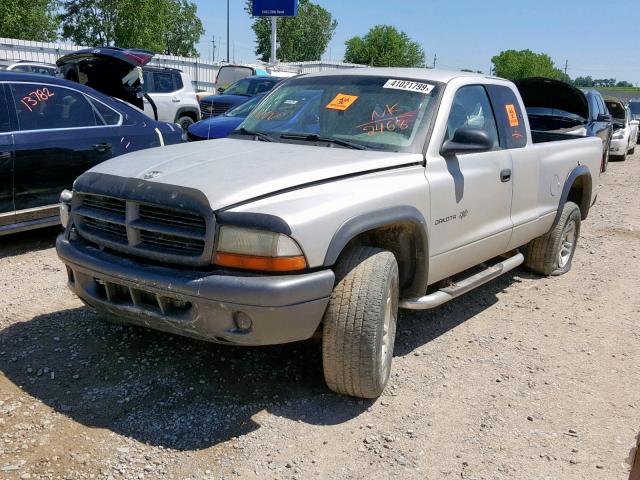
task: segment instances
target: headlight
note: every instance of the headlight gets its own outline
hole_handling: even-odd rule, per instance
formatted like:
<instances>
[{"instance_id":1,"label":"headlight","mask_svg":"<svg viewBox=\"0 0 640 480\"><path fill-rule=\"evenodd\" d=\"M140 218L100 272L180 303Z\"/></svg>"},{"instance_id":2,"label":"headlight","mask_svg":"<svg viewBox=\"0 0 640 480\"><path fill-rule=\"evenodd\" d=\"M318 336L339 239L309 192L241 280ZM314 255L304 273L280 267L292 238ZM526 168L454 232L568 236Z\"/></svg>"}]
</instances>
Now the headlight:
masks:
<instances>
[{"instance_id":1,"label":"headlight","mask_svg":"<svg viewBox=\"0 0 640 480\"><path fill-rule=\"evenodd\" d=\"M624 130L619 130L615 132L614 133L612 137L614 139L624 139L625 134Z\"/></svg>"},{"instance_id":2,"label":"headlight","mask_svg":"<svg viewBox=\"0 0 640 480\"><path fill-rule=\"evenodd\" d=\"M305 269L307 265L303 252L293 239L283 234L232 226L221 226L219 233L216 251L212 260L215 265L252 270L284 272L289 271L297 271Z\"/></svg>"},{"instance_id":3,"label":"headlight","mask_svg":"<svg viewBox=\"0 0 640 480\"><path fill-rule=\"evenodd\" d=\"M71 202L73 194L72 191L67 190L63 190L60 196L60 221L63 228L67 228L70 216Z\"/></svg>"}]
</instances>

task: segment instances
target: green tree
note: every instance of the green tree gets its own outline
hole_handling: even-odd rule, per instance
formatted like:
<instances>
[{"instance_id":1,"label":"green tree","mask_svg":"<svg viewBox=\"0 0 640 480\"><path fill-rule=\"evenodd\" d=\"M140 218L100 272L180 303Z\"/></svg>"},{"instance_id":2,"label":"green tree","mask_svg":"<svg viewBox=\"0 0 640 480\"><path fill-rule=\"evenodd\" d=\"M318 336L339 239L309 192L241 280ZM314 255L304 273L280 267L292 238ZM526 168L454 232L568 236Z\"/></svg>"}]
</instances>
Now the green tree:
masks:
<instances>
[{"instance_id":1,"label":"green tree","mask_svg":"<svg viewBox=\"0 0 640 480\"><path fill-rule=\"evenodd\" d=\"M0 37L37 41L52 41L56 39L58 30L60 23L56 14L59 5L58 0L0 0Z\"/></svg>"},{"instance_id":2,"label":"green tree","mask_svg":"<svg viewBox=\"0 0 640 480\"><path fill-rule=\"evenodd\" d=\"M277 31L278 45L276 54L278 59L282 61L307 61L320 60L321 56L325 51L334 34L337 24L328 10L308 0L299 0L297 17L278 17L277 22ZM271 19L267 17L255 17L252 28L256 36L256 43L255 54L263 61L269 61L271 49ZM247 13L251 14L252 1L248 0L246 6Z\"/></svg>"},{"instance_id":3,"label":"green tree","mask_svg":"<svg viewBox=\"0 0 640 480\"><path fill-rule=\"evenodd\" d=\"M573 82L576 87L593 87L594 85L594 81L591 76L588 76L584 77L577 77Z\"/></svg>"},{"instance_id":4,"label":"green tree","mask_svg":"<svg viewBox=\"0 0 640 480\"><path fill-rule=\"evenodd\" d=\"M67 0L60 18L62 22L62 37L81 45L94 46L113 46L131 48L141 48L160 53L188 56L197 54L195 46L204 32L202 24L197 15L197 7L187 0Z\"/></svg>"},{"instance_id":5,"label":"green tree","mask_svg":"<svg viewBox=\"0 0 640 480\"><path fill-rule=\"evenodd\" d=\"M504 51L492 58L492 61L495 67L494 73L498 76L511 80L517 80L529 77L545 77L570 82L570 77L557 67L548 55L541 53L539 54L527 49L519 51L513 50Z\"/></svg>"},{"instance_id":6,"label":"green tree","mask_svg":"<svg viewBox=\"0 0 640 480\"><path fill-rule=\"evenodd\" d=\"M395 67L425 67L425 54L419 43L410 39L406 33L399 31L394 26L378 25L371 28L363 37L355 36L345 42L346 48L344 58L345 62L365 64L374 66Z\"/></svg>"}]
</instances>

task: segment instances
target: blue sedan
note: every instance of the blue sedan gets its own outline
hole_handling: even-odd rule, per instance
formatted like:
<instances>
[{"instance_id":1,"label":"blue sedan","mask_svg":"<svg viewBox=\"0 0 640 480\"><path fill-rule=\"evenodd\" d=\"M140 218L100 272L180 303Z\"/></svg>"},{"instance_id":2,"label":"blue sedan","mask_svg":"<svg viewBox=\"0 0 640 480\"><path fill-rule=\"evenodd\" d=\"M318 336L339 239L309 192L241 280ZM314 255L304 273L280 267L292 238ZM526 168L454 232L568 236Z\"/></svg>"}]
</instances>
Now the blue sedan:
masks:
<instances>
[{"instance_id":1,"label":"blue sedan","mask_svg":"<svg viewBox=\"0 0 640 480\"><path fill-rule=\"evenodd\" d=\"M255 96L248 101L228 111L222 115L205 119L194 124L189 127L187 135L189 141L223 138L228 136L232 131L238 127L264 96L264 94L260 94Z\"/></svg>"},{"instance_id":2,"label":"blue sedan","mask_svg":"<svg viewBox=\"0 0 640 480\"><path fill-rule=\"evenodd\" d=\"M152 120L135 107L81 84L53 77L0 71L0 235L59 223L59 197L62 190L71 188L76 177L92 167L117 155L157 146L180 143L182 133L178 125Z\"/></svg>"}]
</instances>

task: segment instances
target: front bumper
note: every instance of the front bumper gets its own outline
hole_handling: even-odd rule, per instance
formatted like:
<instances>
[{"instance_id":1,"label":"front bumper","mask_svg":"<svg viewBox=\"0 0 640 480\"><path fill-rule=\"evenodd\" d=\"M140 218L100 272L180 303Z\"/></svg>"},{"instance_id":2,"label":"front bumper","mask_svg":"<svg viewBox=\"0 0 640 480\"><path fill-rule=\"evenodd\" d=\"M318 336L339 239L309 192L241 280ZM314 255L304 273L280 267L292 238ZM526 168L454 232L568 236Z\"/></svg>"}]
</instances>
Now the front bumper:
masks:
<instances>
[{"instance_id":1,"label":"front bumper","mask_svg":"<svg viewBox=\"0 0 640 480\"><path fill-rule=\"evenodd\" d=\"M214 342L243 345L265 345L286 343L310 338L318 328L324 314L335 279L333 271L327 270L304 274L281 276L243 276L235 272L186 270L146 264L98 249L81 240L67 240L63 234L58 237L56 244L57 253L67 268L70 288L87 304L103 314L116 317L124 322ZM246 327L247 317L251 320L249 328L240 328L238 319L242 318Z\"/></svg>"}]
</instances>

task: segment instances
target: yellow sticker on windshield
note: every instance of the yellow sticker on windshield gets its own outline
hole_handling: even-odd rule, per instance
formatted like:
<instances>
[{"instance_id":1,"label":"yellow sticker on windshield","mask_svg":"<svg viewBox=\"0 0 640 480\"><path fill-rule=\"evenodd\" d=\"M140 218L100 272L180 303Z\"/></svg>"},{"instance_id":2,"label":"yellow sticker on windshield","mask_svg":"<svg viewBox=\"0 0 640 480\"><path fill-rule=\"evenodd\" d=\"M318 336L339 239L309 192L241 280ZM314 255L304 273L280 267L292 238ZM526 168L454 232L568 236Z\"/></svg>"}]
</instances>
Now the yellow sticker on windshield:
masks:
<instances>
[{"instance_id":1,"label":"yellow sticker on windshield","mask_svg":"<svg viewBox=\"0 0 640 480\"><path fill-rule=\"evenodd\" d=\"M515 107L513 104L506 104L505 107L508 117L508 119L510 127L515 127L519 126L519 121Z\"/></svg>"},{"instance_id":2,"label":"yellow sticker on windshield","mask_svg":"<svg viewBox=\"0 0 640 480\"><path fill-rule=\"evenodd\" d=\"M357 96L338 93L334 99L328 104L326 106L327 109L332 109L337 110L344 111L350 107L359 97Z\"/></svg>"}]
</instances>

